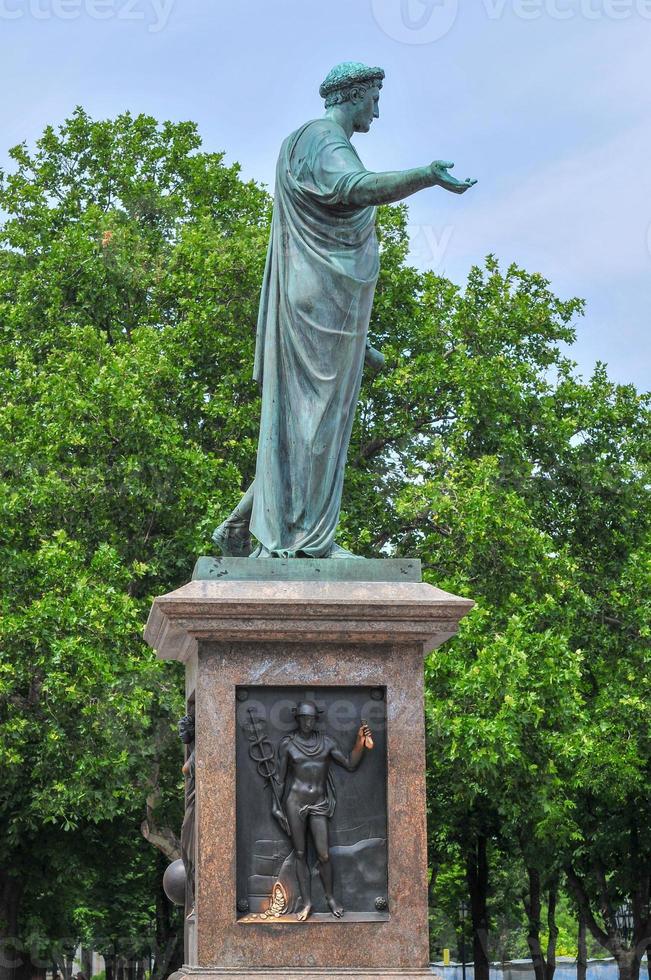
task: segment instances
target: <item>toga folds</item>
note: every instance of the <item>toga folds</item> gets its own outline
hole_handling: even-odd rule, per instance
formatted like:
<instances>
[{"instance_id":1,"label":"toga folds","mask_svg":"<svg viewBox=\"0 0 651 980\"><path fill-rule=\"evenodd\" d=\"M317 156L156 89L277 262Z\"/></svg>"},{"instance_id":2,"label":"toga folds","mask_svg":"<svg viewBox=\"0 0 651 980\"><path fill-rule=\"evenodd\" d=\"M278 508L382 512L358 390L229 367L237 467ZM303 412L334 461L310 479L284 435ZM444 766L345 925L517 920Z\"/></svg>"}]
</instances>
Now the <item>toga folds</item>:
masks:
<instances>
[{"instance_id":1,"label":"toga folds","mask_svg":"<svg viewBox=\"0 0 651 980\"><path fill-rule=\"evenodd\" d=\"M375 227L375 206L353 206L350 193L368 173L342 128L329 118L310 121L284 140L278 160L272 226L259 311L254 377L262 383L262 408L251 524L252 532L270 555L280 557L324 557L330 554L339 517L345 465L362 375L367 332L380 264Z\"/></svg>"}]
</instances>

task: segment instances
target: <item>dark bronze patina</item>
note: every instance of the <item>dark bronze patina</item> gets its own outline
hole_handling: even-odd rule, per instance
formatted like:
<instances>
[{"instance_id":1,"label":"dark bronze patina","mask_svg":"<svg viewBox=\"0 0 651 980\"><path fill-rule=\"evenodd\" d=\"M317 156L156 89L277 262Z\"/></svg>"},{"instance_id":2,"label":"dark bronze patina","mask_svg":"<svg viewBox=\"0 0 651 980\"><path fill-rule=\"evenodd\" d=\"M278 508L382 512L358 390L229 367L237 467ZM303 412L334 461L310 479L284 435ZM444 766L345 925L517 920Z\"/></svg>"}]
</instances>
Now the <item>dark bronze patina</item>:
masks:
<instances>
[{"instance_id":1,"label":"dark bronze patina","mask_svg":"<svg viewBox=\"0 0 651 980\"><path fill-rule=\"evenodd\" d=\"M194 749L195 729L195 720L193 715L185 715L178 723L179 735L182 741L188 748L188 755L182 770L186 780L186 798L185 813L181 831L181 855L186 876L186 904L189 908L189 915L193 914L195 902L195 829L196 825L195 812L195 753Z\"/></svg>"},{"instance_id":2,"label":"dark bronze patina","mask_svg":"<svg viewBox=\"0 0 651 980\"><path fill-rule=\"evenodd\" d=\"M278 802L274 801L273 814L292 841L296 856L296 868L303 904L297 915L298 920L306 920L312 910L310 870L307 861L307 843L309 834L314 844L327 903L333 915L339 918L344 914L343 906L334 897L332 868L329 849L329 821L334 814L336 803L336 790L330 770L332 762L352 772L358 768L371 735L370 728L364 724L360 726L351 753L346 755L333 738L316 730L319 709L313 702L304 700L296 707L297 731L282 740L278 750L279 768L278 778L279 782Z\"/></svg>"},{"instance_id":3,"label":"dark bronze patina","mask_svg":"<svg viewBox=\"0 0 651 980\"><path fill-rule=\"evenodd\" d=\"M291 709L287 689L271 695L251 692L251 701L239 706L240 730L247 732L249 756L270 793L266 802L260 795L260 783L242 772L238 771L238 860L247 865L248 874L239 874L238 912L247 901L252 913L247 919L306 921L315 911L321 919L326 911L337 919L344 917L344 907L354 915L374 916L387 910L376 905L377 892L365 894L364 883L369 877L381 888L386 886L386 766L384 750L384 702L377 699L378 689L320 689L319 704L307 697ZM370 772L365 765L359 790L337 784L336 769L355 774L365 755L374 747L374 735L361 713L369 714L378 725L379 749ZM274 708L283 704L286 721L275 752L266 719L280 717ZM338 731L336 738L319 723L325 713L331 714ZM349 754L340 745L352 737L353 741ZM266 888L267 900L252 893ZM355 800L365 800L365 808L355 807ZM317 880L320 884L316 901L313 894ZM238 769L242 764L243 751L239 750ZM343 712L346 724L337 724ZM246 853L252 845L255 854Z\"/></svg>"}]
</instances>

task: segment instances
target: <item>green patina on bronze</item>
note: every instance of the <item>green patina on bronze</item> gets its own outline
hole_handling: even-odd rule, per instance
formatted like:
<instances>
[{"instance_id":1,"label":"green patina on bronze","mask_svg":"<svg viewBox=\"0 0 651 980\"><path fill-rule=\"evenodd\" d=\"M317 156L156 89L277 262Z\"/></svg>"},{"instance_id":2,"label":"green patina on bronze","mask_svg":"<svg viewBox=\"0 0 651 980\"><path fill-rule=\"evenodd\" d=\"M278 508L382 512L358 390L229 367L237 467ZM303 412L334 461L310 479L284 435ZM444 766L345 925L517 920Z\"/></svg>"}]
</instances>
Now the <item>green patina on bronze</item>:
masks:
<instances>
[{"instance_id":1,"label":"green patina on bronze","mask_svg":"<svg viewBox=\"0 0 651 980\"><path fill-rule=\"evenodd\" d=\"M413 559L370 559L360 561L353 557L333 562L328 560L264 558L252 563L246 558L217 558L206 556L197 560L192 577L193 581L223 580L232 581L331 581L400 582L422 582L421 560Z\"/></svg>"},{"instance_id":2,"label":"green patina on bronze","mask_svg":"<svg viewBox=\"0 0 651 980\"><path fill-rule=\"evenodd\" d=\"M380 261L374 222L377 205L396 202L420 190L437 185L456 193L464 193L475 180L458 181L448 172L452 164L441 160L412 170L375 173L367 171L351 142L352 134L368 132L374 119L379 117L379 98L384 70L346 61L332 69L319 89L326 102L325 116L305 123L284 141L278 158L272 227L260 302L254 376L262 385L262 411L255 480L236 509L212 537L225 556L244 556L251 553L251 533L260 544L252 557L307 558L353 557L335 544L347 454L365 361L377 370L382 356L367 346L367 333Z\"/></svg>"}]
</instances>

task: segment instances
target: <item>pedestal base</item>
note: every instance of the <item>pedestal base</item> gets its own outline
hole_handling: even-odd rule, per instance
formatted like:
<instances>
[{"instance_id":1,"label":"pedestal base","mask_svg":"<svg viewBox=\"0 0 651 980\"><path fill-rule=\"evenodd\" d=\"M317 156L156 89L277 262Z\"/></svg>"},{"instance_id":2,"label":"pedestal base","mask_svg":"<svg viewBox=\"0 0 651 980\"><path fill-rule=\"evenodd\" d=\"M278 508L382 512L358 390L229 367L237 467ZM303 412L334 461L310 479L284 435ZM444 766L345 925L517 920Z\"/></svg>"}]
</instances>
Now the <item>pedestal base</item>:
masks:
<instances>
[{"instance_id":1,"label":"pedestal base","mask_svg":"<svg viewBox=\"0 0 651 980\"><path fill-rule=\"evenodd\" d=\"M389 980L432 980L429 963L423 656L452 636L473 603L421 583L418 563L397 561L201 560L192 582L154 602L145 637L161 658L185 662L188 712L195 716L196 827L195 866L196 920L186 932L186 965L172 980L215 980L240 977L250 980ZM328 780L311 813L327 820L327 853L334 896L348 911L342 921L326 914L325 875L312 873L313 823L307 847L311 879L304 883L314 902L314 916L304 924L294 919L303 899L297 864L300 846L273 816L273 770L281 749L292 756L290 778L304 761L316 758L329 743ZM315 742L298 732L297 705L311 705L319 718ZM350 759L362 721L374 734L353 766ZM278 897L278 914L295 915L272 923L266 919Z\"/></svg>"}]
</instances>

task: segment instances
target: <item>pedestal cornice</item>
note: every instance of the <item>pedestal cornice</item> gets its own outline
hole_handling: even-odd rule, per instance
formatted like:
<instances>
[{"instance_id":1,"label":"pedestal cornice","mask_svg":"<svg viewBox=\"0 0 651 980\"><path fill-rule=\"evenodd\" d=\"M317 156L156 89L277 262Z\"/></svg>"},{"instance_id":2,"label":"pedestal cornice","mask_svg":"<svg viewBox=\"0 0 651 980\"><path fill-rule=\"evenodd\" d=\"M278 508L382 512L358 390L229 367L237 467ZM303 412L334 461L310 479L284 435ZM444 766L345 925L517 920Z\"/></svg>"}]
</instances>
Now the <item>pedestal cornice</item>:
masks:
<instances>
[{"instance_id":1,"label":"pedestal cornice","mask_svg":"<svg viewBox=\"0 0 651 980\"><path fill-rule=\"evenodd\" d=\"M172 592L155 599L144 634L145 641L154 648L161 659L185 661L196 651L197 641L240 642L262 641L375 644L379 643L414 642L423 644L423 653L427 654L456 633L460 619L470 611L474 603L421 582L372 581L306 581L204 580L191 582Z\"/></svg>"}]
</instances>

